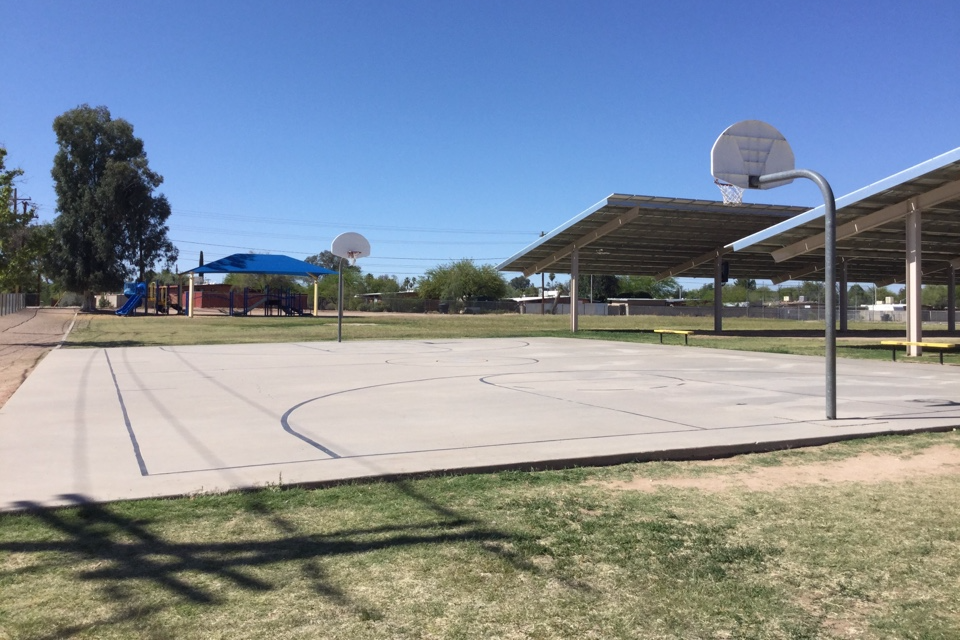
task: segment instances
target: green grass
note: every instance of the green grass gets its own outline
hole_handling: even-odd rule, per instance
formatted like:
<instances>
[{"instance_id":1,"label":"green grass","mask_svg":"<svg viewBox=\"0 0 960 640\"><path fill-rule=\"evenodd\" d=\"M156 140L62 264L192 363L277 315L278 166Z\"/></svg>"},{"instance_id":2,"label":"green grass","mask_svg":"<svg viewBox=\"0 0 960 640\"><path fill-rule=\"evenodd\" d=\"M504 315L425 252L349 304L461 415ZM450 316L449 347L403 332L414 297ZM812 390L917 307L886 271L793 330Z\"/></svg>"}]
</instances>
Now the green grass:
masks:
<instances>
[{"instance_id":1,"label":"green grass","mask_svg":"<svg viewBox=\"0 0 960 640\"><path fill-rule=\"evenodd\" d=\"M724 335L713 335L713 317L667 317L645 316L600 317L588 316L581 318L580 331L571 334L568 316L502 314L480 315L400 314L377 314L354 316L347 315L342 332L344 341L380 339L442 339L504 337L572 337L645 343L659 343L660 337L651 332L656 328L692 329L701 332L690 337L690 346L820 356L825 352L822 322L730 318L724 320ZM110 314L81 315L68 339L68 347L102 347L326 341L337 339L337 321L335 317L303 318L202 316L191 319L181 316L147 316L120 318ZM870 332L885 331L896 337L904 326L888 323L850 323L851 335L838 338L837 355L842 358L891 360L891 352ZM938 353L928 350L921 358L897 359L906 362L939 363ZM682 336L664 337L664 344L682 344ZM960 363L960 354L946 354L945 363Z\"/></svg>"},{"instance_id":2,"label":"green grass","mask_svg":"<svg viewBox=\"0 0 960 640\"><path fill-rule=\"evenodd\" d=\"M743 474L760 467L784 468L872 453L914 455L933 445L960 447L957 432L841 443L813 449L739 457L722 466L693 462L664 462L550 472L515 472L356 485L317 490L270 488L262 491L161 501L153 500L0 515L0 638L852 638L956 638L960 624L960 503L950 498L960 490L960 475L927 476L875 485L847 483L784 487L766 493L732 489L719 493L664 487L650 493L616 489L613 481Z\"/></svg>"}]
</instances>

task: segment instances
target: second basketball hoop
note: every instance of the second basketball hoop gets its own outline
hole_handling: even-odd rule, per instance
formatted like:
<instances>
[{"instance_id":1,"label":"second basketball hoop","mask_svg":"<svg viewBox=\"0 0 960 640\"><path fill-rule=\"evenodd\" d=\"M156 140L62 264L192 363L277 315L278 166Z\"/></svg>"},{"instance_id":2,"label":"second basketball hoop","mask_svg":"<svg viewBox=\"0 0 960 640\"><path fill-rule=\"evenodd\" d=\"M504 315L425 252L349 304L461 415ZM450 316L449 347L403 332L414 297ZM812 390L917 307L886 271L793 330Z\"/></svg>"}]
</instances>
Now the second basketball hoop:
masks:
<instances>
[{"instance_id":1,"label":"second basketball hoop","mask_svg":"<svg viewBox=\"0 0 960 640\"><path fill-rule=\"evenodd\" d=\"M370 245L367 239L359 233L351 232L346 232L337 236L333 241L331 247L331 252L341 258L340 263L338 283L338 322L337 341L342 342L343 295L343 259L348 260L351 265L355 265L357 259L370 255Z\"/></svg>"}]
</instances>

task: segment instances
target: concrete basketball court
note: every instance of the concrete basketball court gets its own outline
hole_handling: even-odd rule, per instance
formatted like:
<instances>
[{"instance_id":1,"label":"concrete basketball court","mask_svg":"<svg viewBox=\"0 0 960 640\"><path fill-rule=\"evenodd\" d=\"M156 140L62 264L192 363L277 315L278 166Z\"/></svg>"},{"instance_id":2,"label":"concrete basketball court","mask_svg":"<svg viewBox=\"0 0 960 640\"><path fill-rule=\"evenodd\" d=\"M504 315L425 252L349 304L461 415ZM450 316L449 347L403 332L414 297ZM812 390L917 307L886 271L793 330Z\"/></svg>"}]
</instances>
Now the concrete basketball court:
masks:
<instances>
[{"instance_id":1,"label":"concrete basketball court","mask_svg":"<svg viewBox=\"0 0 960 640\"><path fill-rule=\"evenodd\" d=\"M825 420L823 358L578 339L535 338L186 346L55 350L48 355L0 411L0 510L64 504L80 496L96 501L179 495L276 484L318 484L353 479L448 471L606 463L636 459L703 457L881 433L960 427L960 367L869 361L838 360L838 420Z\"/></svg>"}]
</instances>

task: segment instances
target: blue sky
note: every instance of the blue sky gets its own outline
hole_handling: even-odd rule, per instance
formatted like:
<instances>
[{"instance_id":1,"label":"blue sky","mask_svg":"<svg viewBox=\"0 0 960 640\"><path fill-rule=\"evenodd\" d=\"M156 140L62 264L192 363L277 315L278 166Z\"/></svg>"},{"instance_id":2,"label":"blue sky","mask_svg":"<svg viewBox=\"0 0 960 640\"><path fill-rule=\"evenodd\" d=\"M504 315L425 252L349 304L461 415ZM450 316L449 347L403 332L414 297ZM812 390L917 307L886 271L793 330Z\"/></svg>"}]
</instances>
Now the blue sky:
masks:
<instances>
[{"instance_id":1,"label":"blue sky","mask_svg":"<svg viewBox=\"0 0 960 640\"><path fill-rule=\"evenodd\" d=\"M50 171L56 148L52 119L79 104L102 105L133 124L171 203L170 236L180 250L179 269L195 267L201 249L207 261L240 251L285 253L300 259L328 248L341 231L359 231L371 241L372 255L359 263L367 273L418 276L436 264L464 258L496 264L611 193L720 199L710 175L709 151L718 134L735 121L760 118L776 126L792 144L799 166L824 173L839 196L960 146L960 2L779 2L588 1L253 1L1 0L6 56L0 103L0 141L8 150L7 164L25 169L19 192L38 203L43 221L57 215ZM811 182L797 182L780 190L746 193L746 202L819 205L819 192Z\"/></svg>"}]
</instances>

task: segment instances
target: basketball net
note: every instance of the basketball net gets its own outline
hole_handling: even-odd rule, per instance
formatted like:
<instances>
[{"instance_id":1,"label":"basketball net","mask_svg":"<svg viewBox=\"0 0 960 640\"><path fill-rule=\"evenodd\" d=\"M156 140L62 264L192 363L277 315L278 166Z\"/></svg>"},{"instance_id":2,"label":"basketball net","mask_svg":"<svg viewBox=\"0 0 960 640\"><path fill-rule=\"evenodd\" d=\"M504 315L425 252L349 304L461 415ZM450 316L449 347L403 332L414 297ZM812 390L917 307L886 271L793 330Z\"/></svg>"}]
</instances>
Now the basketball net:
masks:
<instances>
[{"instance_id":1,"label":"basketball net","mask_svg":"<svg viewBox=\"0 0 960 640\"><path fill-rule=\"evenodd\" d=\"M359 258L362 252L354 251L348 251L348 259L351 266L355 266L357 258Z\"/></svg>"},{"instance_id":2,"label":"basketball net","mask_svg":"<svg viewBox=\"0 0 960 640\"><path fill-rule=\"evenodd\" d=\"M723 182L718 179L715 179L715 183L721 191L723 199L723 203L726 205L738 205L742 203L742 196L744 189L735 185Z\"/></svg>"}]
</instances>

